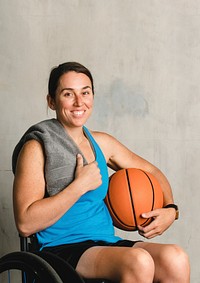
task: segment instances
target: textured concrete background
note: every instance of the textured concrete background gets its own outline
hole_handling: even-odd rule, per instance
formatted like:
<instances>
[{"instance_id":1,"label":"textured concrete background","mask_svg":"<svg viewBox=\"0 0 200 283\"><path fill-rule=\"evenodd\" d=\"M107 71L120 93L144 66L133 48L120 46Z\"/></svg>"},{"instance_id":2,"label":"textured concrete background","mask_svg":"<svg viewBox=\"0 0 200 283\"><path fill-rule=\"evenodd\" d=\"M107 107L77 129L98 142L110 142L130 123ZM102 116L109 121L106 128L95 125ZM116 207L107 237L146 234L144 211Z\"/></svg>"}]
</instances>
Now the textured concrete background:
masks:
<instances>
[{"instance_id":1,"label":"textured concrete background","mask_svg":"<svg viewBox=\"0 0 200 283\"><path fill-rule=\"evenodd\" d=\"M200 187L199 161L200 157L200 98L199 94L200 52L200 2L196 0L123 0L45 0L0 0L0 111L1 115L0 124L0 255L18 249L18 237L13 219L12 202L12 187L11 156L13 148L27 127L41 120L52 117L53 113L47 110L45 98L47 91L47 82L50 68L65 61L74 60L86 65L92 72L94 76L96 93L95 98L95 112L88 125L92 129L102 130L114 135L134 151L158 166L167 176L173 188L175 200L180 206L180 219L163 235L154 240L161 242L172 242L180 244L189 253L192 269L191 283L200 283L199 257L200 253L199 237L200 231L199 211ZM137 233L123 233L117 230L117 233L131 239L140 238Z\"/></svg>"}]
</instances>

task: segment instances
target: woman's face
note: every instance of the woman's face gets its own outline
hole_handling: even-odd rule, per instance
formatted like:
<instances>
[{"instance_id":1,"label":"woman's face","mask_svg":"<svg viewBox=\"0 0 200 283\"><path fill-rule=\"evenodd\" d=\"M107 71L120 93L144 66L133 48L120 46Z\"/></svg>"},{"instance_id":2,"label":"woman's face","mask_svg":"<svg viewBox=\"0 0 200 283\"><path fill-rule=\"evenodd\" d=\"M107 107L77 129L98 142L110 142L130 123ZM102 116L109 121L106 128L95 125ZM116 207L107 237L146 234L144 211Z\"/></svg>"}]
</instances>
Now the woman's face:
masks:
<instances>
[{"instance_id":1,"label":"woman's face","mask_svg":"<svg viewBox=\"0 0 200 283\"><path fill-rule=\"evenodd\" d=\"M88 76L82 73L77 73L73 71L63 74L60 78L58 88L57 88L55 100L54 100L48 95L47 100L48 98L48 104L50 108L56 111L57 118L63 125L63 126L72 128L75 127L82 127L85 123L91 114L93 106L93 102L94 98L93 95L91 82Z\"/></svg>"}]
</instances>

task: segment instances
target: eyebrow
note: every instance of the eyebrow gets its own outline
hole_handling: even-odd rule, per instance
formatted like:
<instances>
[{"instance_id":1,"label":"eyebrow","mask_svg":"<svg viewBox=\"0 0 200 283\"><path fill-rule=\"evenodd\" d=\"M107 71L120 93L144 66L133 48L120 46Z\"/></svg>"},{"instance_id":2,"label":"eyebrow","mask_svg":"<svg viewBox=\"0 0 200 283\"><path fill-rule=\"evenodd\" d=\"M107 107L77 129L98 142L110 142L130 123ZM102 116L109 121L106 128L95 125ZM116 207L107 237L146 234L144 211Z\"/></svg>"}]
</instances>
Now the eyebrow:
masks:
<instances>
[{"instance_id":1,"label":"eyebrow","mask_svg":"<svg viewBox=\"0 0 200 283\"><path fill-rule=\"evenodd\" d=\"M67 90L73 91L76 89L70 88L63 88L63 90L62 88L60 92L64 92L62 91ZM90 88L88 89L93 89L89 86L86 86L82 88L80 89L83 90Z\"/></svg>"}]
</instances>

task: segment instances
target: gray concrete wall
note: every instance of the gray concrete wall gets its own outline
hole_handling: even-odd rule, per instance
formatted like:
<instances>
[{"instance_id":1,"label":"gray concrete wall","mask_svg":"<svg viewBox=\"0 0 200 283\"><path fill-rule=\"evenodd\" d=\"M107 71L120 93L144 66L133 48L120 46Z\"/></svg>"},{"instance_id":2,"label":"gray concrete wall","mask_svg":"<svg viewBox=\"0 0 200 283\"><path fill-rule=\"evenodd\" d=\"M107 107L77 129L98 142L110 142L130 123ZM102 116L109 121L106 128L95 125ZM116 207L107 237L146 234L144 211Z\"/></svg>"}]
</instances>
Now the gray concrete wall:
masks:
<instances>
[{"instance_id":1,"label":"gray concrete wall","mask_svg":"<svg viewBox=\"0 0 200 283\"><path fill-rule=\"evenodd\" d=\"M200 182L199 166L200 154L200 95L199 75L200 71L200 2L196 0L141 0L57 0L0 0L0 116L0 255L18 249L18 238L14 223L12 207L12 187L11 156L13 148L27 127L41 120L52 117L53 113L47 111L45 98L47 91L47 81L51 67L65 61L74 60L86 65L93 73L96 87L95 104L95 113L87 126L111 133L133 150L156 165L166 174L172 186L176 202L180 208L180 219L163 235L154 241L178 243L188 252L191 260L192 272L191 282L196 283L200 282L199 257L200 253L199 236L200 232L199 207L200 192L199 188ZM136 233L116 232L130 239L140 238Z\"/></svg>"}]
</instances>

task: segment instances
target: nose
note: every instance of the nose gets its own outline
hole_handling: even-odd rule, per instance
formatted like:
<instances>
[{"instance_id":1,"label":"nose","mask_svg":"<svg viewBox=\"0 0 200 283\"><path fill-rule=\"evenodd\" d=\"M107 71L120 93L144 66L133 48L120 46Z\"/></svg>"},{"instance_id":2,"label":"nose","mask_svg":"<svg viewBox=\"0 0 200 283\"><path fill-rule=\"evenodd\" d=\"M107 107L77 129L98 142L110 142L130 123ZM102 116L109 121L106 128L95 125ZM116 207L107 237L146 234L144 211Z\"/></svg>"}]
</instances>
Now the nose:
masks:
<instances>
[{"instance_id":1,"label":"nose","mask_svg":"<svg viewBox=\"0 0 200 283\"><path fill-rule=\"evenodd\" d=\"M77 106L82 106L83 104L83 100L81 96L82 95L76 95L75 98L74 105Z\"/></svg>"}]
</instances>

